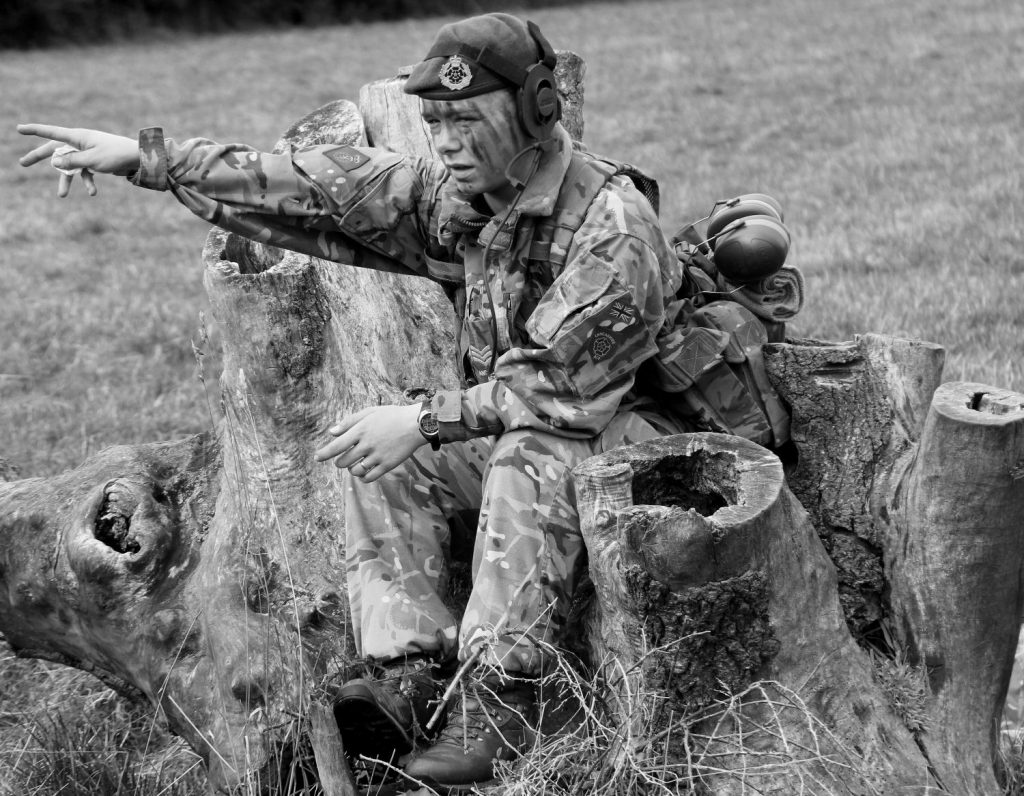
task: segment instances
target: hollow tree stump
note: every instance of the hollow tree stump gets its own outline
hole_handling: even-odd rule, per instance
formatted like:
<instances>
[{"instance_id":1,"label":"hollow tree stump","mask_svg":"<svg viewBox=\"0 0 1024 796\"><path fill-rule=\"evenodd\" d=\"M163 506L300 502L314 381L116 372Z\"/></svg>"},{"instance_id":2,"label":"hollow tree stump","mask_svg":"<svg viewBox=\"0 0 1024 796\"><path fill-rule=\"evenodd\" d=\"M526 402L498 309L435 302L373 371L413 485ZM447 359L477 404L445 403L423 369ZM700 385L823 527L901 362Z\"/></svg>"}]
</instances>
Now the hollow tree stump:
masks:
<instances>
[{"instance_id":1,"label":"hollow tree stump","mask_svg":"<svg viewBox=\"0 0 1024 796\"><path fill-rule=\"evenodd\" d=\"M872 666L850 636L839 604L835 572L805 512L786 487L781 462L768 450L737 437L692 433L622 448L588 460L574 470L583 532L590 555L590 574L597 594L589 637L594 661L617 661L617 669L636 672L633 690L648 690L669 699L655 722L643 715L644 733L669 735L668 721L699 722L702 711L726 693L739 693L756 681L770 681L765 699L740 706L733 715L714 718L719 730L705 739L703 749L666 747L663 754L681 759L715 755L717 772L709 763L701 778L713 793L795 793L808 776L837 789L814 792L924 793L929 781L926 761L872 679ZM722 721L737 726L747 752L741 755L721 731ZM792 748L818 748L821 754L798 760L787 756ZM799 699L787 710L779 707L789 693ZM850 767L850 749L864 764ZM792 765L770 765L783 758ZM699 758L693 769L701 777Z\"/></svg>"}]
</instances>

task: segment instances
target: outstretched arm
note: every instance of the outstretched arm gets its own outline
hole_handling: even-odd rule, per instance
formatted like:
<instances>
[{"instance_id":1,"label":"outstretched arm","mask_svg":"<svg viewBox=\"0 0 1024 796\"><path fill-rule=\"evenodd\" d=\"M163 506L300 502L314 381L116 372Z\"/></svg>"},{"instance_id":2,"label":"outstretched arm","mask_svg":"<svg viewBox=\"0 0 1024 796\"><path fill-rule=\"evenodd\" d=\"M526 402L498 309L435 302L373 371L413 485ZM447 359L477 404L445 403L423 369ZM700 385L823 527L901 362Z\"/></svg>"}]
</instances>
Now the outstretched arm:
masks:
<instances>
[{"instance_id":1,"label":"outstretched arm","mask_svg":"<svg viewBox=\"0 0 1024 796\"><path fill-rule=\"evenodd\" d=\"M58 196L67 197L75 174L80 172L89 195L96 193L92 173L106 173L123 176L139 169L139 148L135 139L86 128L70 128L38 124L22 124L17 127L18 133L50 139L20 158L19 163L23 166L30 166L49 158L53 167L62 170L58 185Z\"/></svg>"}]
</instances>

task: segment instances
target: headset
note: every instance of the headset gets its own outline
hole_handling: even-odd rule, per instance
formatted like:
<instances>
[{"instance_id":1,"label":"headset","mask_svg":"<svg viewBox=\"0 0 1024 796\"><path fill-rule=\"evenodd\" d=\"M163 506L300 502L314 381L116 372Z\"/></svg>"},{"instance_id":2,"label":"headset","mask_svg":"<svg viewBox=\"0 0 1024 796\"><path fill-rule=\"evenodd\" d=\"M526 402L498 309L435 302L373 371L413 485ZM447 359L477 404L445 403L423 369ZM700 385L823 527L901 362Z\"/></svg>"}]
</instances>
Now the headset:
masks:
<instances>
[{"instance_id":1,"label":"headset","mask_svg":"<svg viewBox=\"0 0 1024 796\"><path fill-rule=\"evenodd\" d=\"M541 60L527 69L525 77L517 93L517 105L520 121L526 131L533 137L539 140L545 140L549 138L557 121L561 118L561 103L558 97L557 87L553 70L556 64L556 54L535 23L528 21L526 26L541 52Z\"/></svg>"},{"instance_id":2,"label":"headset","mask_svg":"<svg viewBox=\"0 0 1024 796\"><path fill-rule=\"evenodd\" d=\"M462 44L452 52L446 47L444 53L431 51L426 58L444 55L458 55L468 58L501 77L518 88L516 95L517 112L521 125L530 136L539 141L547 141L551 136L555 125L561 117L561 103L558 96L554 70L557 60L554 50L533 21L527 21L528 30L539 50L540 58L538 62L524 69L495 52L486 45L479 49Z\"/></svg>"},{"instance_id":3,"label":"headset","mask_svg":"<svg viewBox=\"0 0 1024 796\"><path fill-rule=\"evenodd\" d=\"M785 262L791 242L790 233L784 224L782 206L772 197L765 194L746 194L716 202L708 216L698 222L707 221L706 236L697 246L704 253L708 255L720 273L732 283L747 284L767 278L777 272Z\"/></svg>"}]
</instances>

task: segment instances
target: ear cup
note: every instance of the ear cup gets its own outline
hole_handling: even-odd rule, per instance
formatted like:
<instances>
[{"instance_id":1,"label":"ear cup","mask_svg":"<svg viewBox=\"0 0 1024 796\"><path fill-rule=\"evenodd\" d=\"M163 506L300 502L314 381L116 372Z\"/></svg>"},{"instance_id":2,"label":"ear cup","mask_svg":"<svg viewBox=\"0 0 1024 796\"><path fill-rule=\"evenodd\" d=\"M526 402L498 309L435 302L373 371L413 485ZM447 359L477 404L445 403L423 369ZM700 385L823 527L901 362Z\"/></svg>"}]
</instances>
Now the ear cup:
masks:
<instances>
[{"instance_id":1,"label":"ear cup","mask_svg":"<svg viewBox=\"0 0 1024 796\"><path fill-rule=\"evenodd\" d=\"M709 240L711 248L715 249L717 244L716 237L728 226L738 219L755 215L765 215L783 222L783 215L781 205L773 198L765 194L746 194L729 199L714 210L708 220L707 232L706 236Z\"/></svg>"},{"instance_id":2,"label":"ear cup","mask_svg":"<svg viewBox=\"0 0 1024 796\"><path fill-rule=\"evenodd\" d=\"M528 69L523 84L517 94L518 113L523 127L534 139L547 140L560 116L560 106L553 70L543 63L538 63Z\"/></svg>"},{"instance_id":3,"label":"ear cup","mask_svg":"<svg viewBox=\"0 0 1024 796\"><path fill-rule=\"evenodd\" d=\"M773 275L784 265L790 245L790 235L784 224L774 215L763 214L745 216L735 220L720 233L712 258L720 274L732 283L743 284L755 282Z\"/></svg>"}]
</instances>

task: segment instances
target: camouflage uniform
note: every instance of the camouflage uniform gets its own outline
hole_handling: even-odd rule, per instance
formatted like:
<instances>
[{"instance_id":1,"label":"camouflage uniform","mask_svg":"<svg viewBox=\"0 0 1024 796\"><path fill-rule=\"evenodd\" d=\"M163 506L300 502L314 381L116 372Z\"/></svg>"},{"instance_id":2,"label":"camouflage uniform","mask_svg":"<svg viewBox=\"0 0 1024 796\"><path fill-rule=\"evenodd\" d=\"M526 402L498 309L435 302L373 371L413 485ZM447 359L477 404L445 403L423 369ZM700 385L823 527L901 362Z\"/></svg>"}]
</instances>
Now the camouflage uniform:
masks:
<instances>
[{"instance_id":1,"label":"camouflage uniform","mask_svg":"<svg viewBox=\"0 0 1024 796\"><path fill-rule=\"evenodd\" d=\"M534 671L539 662L531 642L515 640L521 631L557 642L576 580L582 550L569 470L584 458L617 445L681 429L657 414L651 400L639 397L633 387L639 366L657 351L657 337L682 281L681 266L664 238L653 210L626 177L612 177L590 206L559 268L529 258L536 220L550 214L574 156L568 136L559 125L553 146L509 215L481 212L481 204L457 192L440 164L368 148L323 146L277 155L195 139L176 145L155 129L141 133L142 165L134 181L147 187L170 190L189 209L214 224L263 242L342 261L357 242L359 264L420 274L441 282L455 298L465 372L463 389L440 392L432 398L443 445L438 453L425 448L374 484L346 478L347 549L352 609L362 653L386 659L420 651L446 657L457 649L456 623L438 596L445 584L449 517L465 508L481 509L473 564L474 585L462 626L462 649L505 618L507 631L489 653L511 671Z\"/></svg>"}]
</instances>

